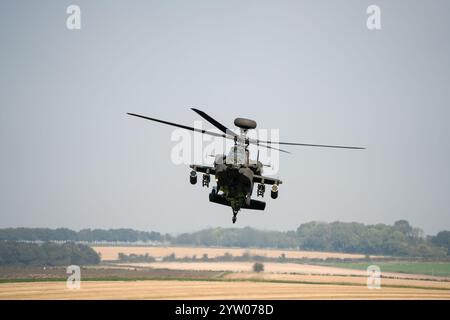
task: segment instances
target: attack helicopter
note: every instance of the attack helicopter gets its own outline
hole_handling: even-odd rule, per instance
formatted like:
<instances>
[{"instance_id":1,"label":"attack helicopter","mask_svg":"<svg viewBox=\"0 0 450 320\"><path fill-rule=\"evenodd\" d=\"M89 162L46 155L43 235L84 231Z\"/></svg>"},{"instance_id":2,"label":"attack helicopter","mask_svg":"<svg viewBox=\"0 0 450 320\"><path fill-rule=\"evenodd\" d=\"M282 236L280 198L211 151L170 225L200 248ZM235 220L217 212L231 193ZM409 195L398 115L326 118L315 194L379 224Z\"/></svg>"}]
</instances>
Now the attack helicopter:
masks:
<instances>
[{"instance_id":1,"label":"attack helicopter","mask_svg":"<svg viewBox=\"0 0 450 320\"><path fill-rule=\"evenodd\" d=\"M228 154L216 154L213 166L208 166L197 164L190 165L191 171L189 176L190 184L196 185L198 178L196 173L202 173L202 186L208 188L211 181L211 175L215 176L216 185L212 189L209 195L210 202L232 207L232 223L236 222L238 212L242 209L265 210L266 203L252 198L254 187L257 183L257 197L264 197L267 185L271 185L270 192L272 199L278 199L279 187L283 182L279 179L263 176L263 165L259 160L259 152L256 160L251 160L248 148L251 143L259 147L276 150L283 153L291 153L278 147L282 145L350 149L366 149L362 147L313 144L271 141L264 141L247 137L248 131L257 128L257 123L253 120L245 118L238 118L234 119L234 125L239 128L239 134L234 132L204 112L195 108L190 108L196 113L223 133L218 133L132 113L127 113L128 115L212 136L233 140L234 144Z\"/></svg>"}]
</instances>

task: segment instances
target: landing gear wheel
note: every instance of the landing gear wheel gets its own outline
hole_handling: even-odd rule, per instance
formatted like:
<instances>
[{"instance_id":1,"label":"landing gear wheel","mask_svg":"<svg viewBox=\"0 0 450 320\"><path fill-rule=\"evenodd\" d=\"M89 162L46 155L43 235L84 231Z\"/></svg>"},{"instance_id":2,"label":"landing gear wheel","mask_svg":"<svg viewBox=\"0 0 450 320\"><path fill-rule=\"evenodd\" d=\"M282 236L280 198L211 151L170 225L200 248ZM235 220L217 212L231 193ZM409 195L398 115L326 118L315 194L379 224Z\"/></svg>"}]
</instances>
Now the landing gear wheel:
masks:
<instances>
[{"instance_id":1,"label":"landing gear wheel","mask_svg":"<svg viewBox=\"0 0 450 320\"><path fill-rule=\"evenodd\" d=\"M232 217L232 219L233 225L235 223L237 219L235 215Z\"/></svg>"}]
</instances>

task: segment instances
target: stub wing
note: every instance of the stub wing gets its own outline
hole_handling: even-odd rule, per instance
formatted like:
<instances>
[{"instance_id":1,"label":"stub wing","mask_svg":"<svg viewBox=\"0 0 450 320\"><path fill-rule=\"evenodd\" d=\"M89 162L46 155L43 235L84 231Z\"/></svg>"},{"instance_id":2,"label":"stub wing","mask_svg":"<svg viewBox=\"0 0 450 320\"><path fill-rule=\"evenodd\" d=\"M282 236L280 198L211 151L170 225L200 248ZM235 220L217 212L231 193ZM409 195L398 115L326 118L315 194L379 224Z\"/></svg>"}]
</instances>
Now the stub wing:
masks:
<instances>
[{"instance_id":1,"label":"stub wing","mask_svg":"<svg viewBox=\"0 0 450 320\"><path fill-rule=\"evenodd\" d=\"M253 175L253 182L256 183L260 183L264 184L273 185L273 184L278 185L282 184L282 181L278 179L274 178L257 175ZM215 175L215 168L210 166L196 165L190 165L190 168L197 172L208 174Z\"/></svg>"},{"instance_id":2,"label":"stub wing","mask_svg":"<svg viewBox=\"0 0 450 320\"><path fill-rule=\"evenodd\" d=\"M282 181L278 179L269 177L262 176L256 175L254 175L253 178L253 182L256 183L269 184L273 185L273 184L277 185L282 184Z\"/></svg>"},{"instance_id":3,"label":"stub wing","mask_svg":"<svg viewBox=\"0 0 450 320\"><path fill-rule=\"evenodd\" d=\"M191 168L195 171L202 173L211 174L211 175L215 175L215 169L214 167L199 165L190 165L190 169Z\"/></svg>"}]
</instances>

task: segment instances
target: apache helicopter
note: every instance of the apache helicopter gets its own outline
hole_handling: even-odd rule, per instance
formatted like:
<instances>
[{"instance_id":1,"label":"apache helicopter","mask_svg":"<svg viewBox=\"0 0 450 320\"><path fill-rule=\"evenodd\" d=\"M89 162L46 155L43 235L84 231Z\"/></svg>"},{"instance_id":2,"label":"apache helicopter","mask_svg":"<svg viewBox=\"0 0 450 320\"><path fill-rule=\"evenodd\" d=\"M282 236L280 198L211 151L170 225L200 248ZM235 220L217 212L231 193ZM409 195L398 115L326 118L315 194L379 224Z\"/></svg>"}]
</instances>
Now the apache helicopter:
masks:
<instances>
[{"instance_id":1,"label":"apache helicopter","mask_svg":"<svg viewBox=\"0 0 450 320\"><path fill-rule=\"evenodd\" d=\"M211 180L210 175L215 175L216 184L209 195L209 200L214 203L230 206L233 213L232 222L235 223L238 212L242 209L265 210L266 203L262 201L251 199L255 182L257 185L257 197L264 197L265 189L265 184L271 185L271 198L275 200L278 196L279 186L283 181L262 175L264 165L259 160L259 149L257 160L250 160L248 146L254 144L260 147L276 150L285 153L291 153L285 150L273 147L272 144L283 145L354 149L366 149L362 147L343 146L267 141L262 141L258 139L252 139L247 137L248 130L255 129L258 124L253 120L242 118L235 118L234 125L240 128L240 134L236 134L204 112L194 108L190 108L195 112L222 132L222 134L170 122L144 116L132 113L126 113L129 115L173 126L200 133L222 138L234 140L234 145L231 149L228 155L222 154L216 155L213 167L195 164L190 165L190 183L194 185L197 183L197 172L202 173L202 186L208 188Z\"/></svg>"}]
</instances>

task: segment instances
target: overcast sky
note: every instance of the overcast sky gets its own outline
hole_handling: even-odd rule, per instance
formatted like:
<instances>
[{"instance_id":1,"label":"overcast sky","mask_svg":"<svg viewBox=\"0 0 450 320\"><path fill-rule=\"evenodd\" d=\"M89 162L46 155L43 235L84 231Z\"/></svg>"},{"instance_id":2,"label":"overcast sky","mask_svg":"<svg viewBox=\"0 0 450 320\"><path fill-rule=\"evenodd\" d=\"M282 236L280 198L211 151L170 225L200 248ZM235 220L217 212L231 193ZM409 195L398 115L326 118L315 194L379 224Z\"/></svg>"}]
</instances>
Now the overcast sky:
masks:
<instances>
[{"instance_id":1,"label":"overcast sky","mask_svg":"<svg viewBox=\"0 0 450 320\"><path fill-rule=\"evenodd\" d=\"M264 213L240 212L236 226L290 231L307 221L353 221L365 223L391 223L402 218L432 234L450 227L450 104L450 1L316 1L98 1L9 1L0 3L0 227L130 228L176 233L210 227L231 227L231 209L208 202L208 189L189 185L189 167L171 162L171 151L176 143L171 140L172 128L126 116L128 111L189 125L200 118L188 108L196 106L230 127L237 116L255 118L260 128L279 128L281 140L316 143L366 146L367 151L290 147L293 155L282 155L278 176L284 181L277 201L266 194L267 205ZM369 31L366 26L366 7L375 3L381 7L381 31ZM66 9L72 3L81 7L81 30L67 30Z\"/></svg>"}]
</instances>

